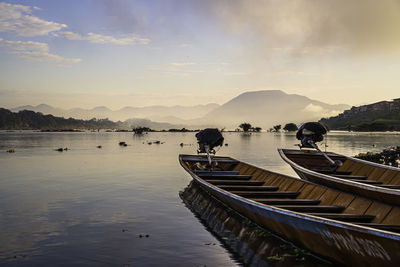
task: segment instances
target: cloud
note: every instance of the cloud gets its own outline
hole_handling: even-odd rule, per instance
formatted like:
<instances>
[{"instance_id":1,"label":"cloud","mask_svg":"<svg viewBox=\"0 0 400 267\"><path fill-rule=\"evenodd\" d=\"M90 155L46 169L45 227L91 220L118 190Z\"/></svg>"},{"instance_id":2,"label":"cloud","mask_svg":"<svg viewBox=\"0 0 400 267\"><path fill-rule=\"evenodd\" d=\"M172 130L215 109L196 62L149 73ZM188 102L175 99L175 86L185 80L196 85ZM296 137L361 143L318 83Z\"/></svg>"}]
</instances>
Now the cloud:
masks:
<instances>
[{"instance_id":1,"label":"cloud","mask_svg":"<svg viewBox=\"0 0 400 267\"><path fill-rule=\"evenodd\" d=\"M67 27L67 25L49 21L43 20L37 17L32 15L32 7L21 5L17 5L1 2L0 5L0 32L14 32L21 36L35 36L46 35L50 32L57 31ZM38 10L35 6L33 9Z\"/></svg>"},{"instance_id":2,"label":"cloud","mask_svg":"<svg viewBox=\"0 0 400 267\"><path fill-rule=\"evenodd\" d=\"M303 110L307 112L318 113L320 113L324 111L324 108L318 105L310 104L306 106Z\"/></svg>"},{"instance_id":3,"label":"cloud","mask_svg":"<svg viewBox=\"0 0 400 267\"><path fill-rule=\"evenodd\" d=\"M15 41L3 40L1 37L0 39L0 46L6 46L14 50L25 50L44 51L48 51L49 49L47 44L45 43L30 41L22 42L24 41Z\"/></svg>"},{"instance_id":4,"label":"cloud","mask_svg":"<svg viewBox=\"0 0 400 267\"><path fill-rule=\"evenodd\" d=\"M205 70L199 69L194 69L190 66L196 65L196 63L194 62L174 62L167 64L167 67L163 69L163 75L182 77L189 77L193 74L205 73Z\"/></svg>"},{"instance_id":5,"label":"cloud","mask_svg":"<svg viewBox=\"0 0 400 267\"><path fill-rule=\"evenodd\" d=\"M18 55L19 57L24 58L30 60L45 62L71 63L77 63L81 61L81 59L75 58L65 58L61 56L49 53L49 46L45 43L29 41L24 42L22 41L11 41L0 38L0 46L5 46L13 50L12 54Z\"/></svg>"},{"instance_id":6,"label":"cloud","mask_svg":"<svg viewBox=\"0 0 400 267\"><path fill-rule=\"evenodd\" d=\"M174 63L169 63L170 66L183 66L194 65L197 63L191 62L172 62Z\"/></svg>"},{"instance_id":7,"label":"cloud","mask_svg":"<svg viewBox=\"0 0 400 267\"><path fill-rule=\"evenodd\" d=\"M300 51L296 54L331 53L339 47L337 53L350 52L355 53L372 52L379 53L400 51L400 0L355 0L351 1L345 0L326 1L314 0L299 0L295 1L289 0L282 1L268 0L223 0L219 1L205 0L199 4L212 16L216 17L226 31L246 37L265 48L260 48L266 53L271 53L271 49L278 47L286 47L289 43L291 48Z\"/></svg>"},{"instance_id":8,"label":"cloud","mask_svg":"<svg viewBox=\"0 0 400 267\"><path fill-rule=\"evenodd\" d=\"M191 44L183 43L181 44L177 47L184 48L189 48L193 46Z\"/></svg>"},{"instance_id":9,"label":"cloud","mask_svg":"<svg viewBox=\"0 0 400 267\"><path fill-rule=\"evenodd\" d=\"M147 44L151 41L149 39L137 37L138 36L131 36L120 38L116 38L112 36L103 35L94 33L91 32L85 35L83 35L69 31L65 31L67 32L61 32L56 35L61 35L65 37L66 39L71 40L83 40L88 41L93 43L106 44L108 43L118 45L126 45L143 44Z\"/></svg>"},{"instance_id":10,"label":"cloud","mask_svg":"<svg viewBox=\"0 0 400 267\"><path fill-rule=\"evenodd\" d=\"M328 110L318 105L310 104L303 109L303 111L311 113L319 114L319 116L323 117L327 117L334 116L343 111L341 110Z\"/></svg>"},{"instance_id":11,"label":"cloud","mask_svg":"<svg viewBox=\"0 0 400 267\"><path fill-rule=\"evenodd\" d=\"M81 59L77 58L65 58L61 56L49 53L50 52L36 51L23 51L21 52L15 52L15 54L16 54L23 58L35 61L48 62L70 63L77 63L81 62Z\"/></svg>"}]
</instances>

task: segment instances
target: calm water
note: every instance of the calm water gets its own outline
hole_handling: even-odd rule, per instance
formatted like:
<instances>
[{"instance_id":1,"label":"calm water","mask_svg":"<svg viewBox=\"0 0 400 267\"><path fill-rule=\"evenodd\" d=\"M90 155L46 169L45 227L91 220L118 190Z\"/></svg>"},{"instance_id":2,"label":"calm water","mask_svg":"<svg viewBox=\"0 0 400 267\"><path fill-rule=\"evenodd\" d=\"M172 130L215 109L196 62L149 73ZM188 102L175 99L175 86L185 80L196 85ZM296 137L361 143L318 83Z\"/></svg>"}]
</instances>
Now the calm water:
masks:
<instances>
[{"instance_id":1,"label":"calm water","mask_svg":"<svg viewBox=\"0 0 400 267\"><path fill-rule=\"evenodd\" d=\"M151 133L138 137L130 133L50 133L28 132L0 132L0 266L68 266L72 265L113 266L224 266L241 265L241 260L227 249L220 239L207 229L185 205L179 195L190 183L189 175L180 167L177 157L179 153L194 154L196 150L194 133ZM286 134L260 133L247 136L237 133L224 133L225 141L229 145L221 148L217 155L228 155L255 165L291 175L296 175L279 157L276 148L281 147L291 148L296 142L294 135ZM327 139L328 149L343 154L352 156L361 152L380 150L391 145L400 145L400 134L364 134L330 133ZM53 150L59 147L69 147L69 151L59 152ZM147 141L159 140L166 143L148 145ZM118 141L125 141L129 146L120 148ZM16 153L11 154L4 151L14 148ZM192 145L180 147L181 142Z\"/></svg>"}]
</instances>

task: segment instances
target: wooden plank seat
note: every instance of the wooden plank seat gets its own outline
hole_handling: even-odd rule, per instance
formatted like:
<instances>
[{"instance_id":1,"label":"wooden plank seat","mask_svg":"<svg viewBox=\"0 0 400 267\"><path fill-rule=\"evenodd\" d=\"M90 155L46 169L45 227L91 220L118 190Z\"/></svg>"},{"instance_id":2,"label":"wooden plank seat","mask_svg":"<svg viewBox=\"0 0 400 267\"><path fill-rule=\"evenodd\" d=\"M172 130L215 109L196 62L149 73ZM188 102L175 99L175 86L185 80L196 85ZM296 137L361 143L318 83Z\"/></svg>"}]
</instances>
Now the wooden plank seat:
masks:
<instances>
[{"instance_id":1,"label":"wooden plank seat","mask_svg":"<svg viewBox=\"0 0 400 267\"><path fill-rule=\"evenodd\" d=\"M220 185L244 185L242 186L249 185L262 185L266 182L262 181L261 181L243 180L208 180L209 183L219 186Z\"/></svg>"},{"instance_id":2,"label":"wooden plank seat","mask_svg":"<svg viewBox=\"0 0 400 267\"><path fill-rule=\"evenodd\" d=\"M186 157L182 157L182 161L191 162L208 162L208 159L204 157L192 157L188 156ZM223 163L227 163L238 164L239 162L239 161L228 158L212 158L213 163L214 162Z\"/></svg>"},{"instance_id":3,"label":"wooden plank seat","mask_svg":"<svg viewBox=\"0 0 400 267\"><path fill-rule=\"evenodd\" d=\"M256 198L256 199L263 198L295 198L301 193L299 192L290 192L266 191L265 192L259 191L231 191L231 193L244 197L251 199Z\"/></svg>"},{"instance_id":4,"label":"wooden plank seat","mask_svg":"<svg viewBox=\"0 0 400 267\"><path fill-rule=\"evenodd\" d=\"M351 179L351 180L355 179L360 180L366 180L367 178L367 176L363 176L351 175L344 175L336 174L332 174L332 176L339 178L347 179Z\"/></svg>"},{"instance_id":5,"label":"wooden plank seat","mask_svg":"<svg viewBox=\"0 0 400 267\"><path fill-rule=\"evenodd\" d=\"M377 185L377 186L390 189L400 189L400 185L395 185L383 184L381 185Z\"/></svg>"},{"instance_id":6,"label":"wooden plank seat","mask_svg":"<svg viewBox=\"0 0 400 267\"><path fill-rule=\"evenodd\" d=\"M349 222L363 222L367 223L372 221L375 217L376 216L368 215L351 214L341 213L308 213L308 214L321 217L337 220Z\"/></svg>"},{"instance_id":7,"label":"wooden plank seat","mask_svg":"<svg viewBox=\"0 0 400 267\"><path fill-rule=\"evenodd\" d=\"M304 212L310 212L327 213L338 212L342 212L345 208L344 206L326 205L277 205L276 207L293 211Z\"/></svg>"},{"instance_id":8,"label":"wooden plank seat","mask_svg":"<svg viewBox=\"0 0 400 267\"><path fill-rule=\"evenodd\" d=\"M219 175L205 176L205 175L200 177L207 181L210 180L250 180L252 176L250 175L236 175L232 176L228 175L224 175L218 176Z\"/></svg>"},{"instance_id":9,"label":"wooden plank seat","mask_svg":"<svg viewBox=\"0 0 400 267\"><path fill-rule=\"evenodd\" d=\"M400 233L400 225L392 225L384 224L366 223L356 223L359 225L375 228L377 229L389 231L396 232Z\"/></svg>"},{"instance_id":10,"label":"wooden plank seat","mask_svg":"<svg viewBox=\"0 0 400 267\"><path fill-rule=\"evenodd\" d=\"M219 188L229 191L276 191L280 188L277 186L255 186L249 185L251 186L233 185L221 185L223 186L219 186Z\"/></svg>"},{"instance_id":11,"label":"wooden plank seat","mask_svg":"<svg viewBox=\"0 0 400 267\"><path fill-rule=\"evenodd\" d=\"M271 205L317 205L321 202L320 200L308 199L281 199L265 198L262 198L258 199L253 199L251 200L259 202L261 203Z\"/></svg>"},{"instance_id":12,"label":"wooden plank seat","mask_svg":"<svg viewBox=\"0 0 400 267\"><path fill-rule=\"evenodd\" d=\"M229 176L238 175L241 173L238 171L220 171L202 170L194 170L194 173L201 177L204 176L218 176L227 175Z\"/></svg>"}]
</instances>

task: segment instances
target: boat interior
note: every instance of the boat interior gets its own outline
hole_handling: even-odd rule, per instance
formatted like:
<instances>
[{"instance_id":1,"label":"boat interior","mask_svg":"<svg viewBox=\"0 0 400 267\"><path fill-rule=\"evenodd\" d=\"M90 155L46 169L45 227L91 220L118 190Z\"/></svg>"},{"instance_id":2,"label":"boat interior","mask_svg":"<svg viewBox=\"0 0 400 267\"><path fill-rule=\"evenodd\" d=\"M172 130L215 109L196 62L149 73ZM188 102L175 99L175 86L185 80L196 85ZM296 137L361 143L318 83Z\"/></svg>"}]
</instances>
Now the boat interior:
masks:
<instances>
[{"instance_id":1,"label":"boat interior","mask_svg":"<svg viewBox=\"0 0 400 267\"><path fill-rule=\"evenodd\" d=\"M288 210L351 223L361 225L392 232L400 233L400 207L396 205L392 205L375 200L337 190L296 178L268 171L233 159L228 157L215 157L214 160L218 165L210 169L208 162L206 157L187 155L181 155L180 158L182 165L186 166L190 171L202 179L211 184L230 193L264 204ZM345 164L340 172L344 175L365 176L366 173L352 172L350 175L348 169L349 164ZM313 167L321 168L321 165L317 164Z\"/></svg>"},{"instance_id":2,"label":"boat interior","mask_svg":"<svg viewBox=\"0 0 400 267\"><path fill-rule=\"evenodd\" d=\"M398 171L388 168L376 166L364 163L333 153L326 153L333 161L340 161L344 164L337 168L332 167L329 161L322 155L313 150L290 150L284 149L283 151L287 158L288 158L295 163L305 168L319 173L350 180L357 182L376 186L391 189L400 190L400 171Z\"/></svg>"}]
</instances>

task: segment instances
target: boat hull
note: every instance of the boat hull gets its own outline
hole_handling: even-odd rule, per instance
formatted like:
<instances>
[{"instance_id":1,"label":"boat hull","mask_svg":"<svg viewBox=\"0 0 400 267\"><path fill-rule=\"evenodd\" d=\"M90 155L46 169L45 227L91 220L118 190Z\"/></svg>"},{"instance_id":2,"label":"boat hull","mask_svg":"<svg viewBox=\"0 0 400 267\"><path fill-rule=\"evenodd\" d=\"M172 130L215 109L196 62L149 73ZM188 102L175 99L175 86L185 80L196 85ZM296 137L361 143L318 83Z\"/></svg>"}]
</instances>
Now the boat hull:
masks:
<instances>
[{"instance_id":1,"label":"boat hull","mask_svg":"<svg viewBox=\"0 0 400 267\"><path fill-rule=\"evenodd\" d=\"M359 266L375 266L382 264L393 266L400 266L400 235L347 223L290 211L259 203L231 193L215 186L202 179L194 173L181 161L181 165L189 172L195 182L199 184L203 189L228 206L262 226L273 231L287 239L303 246L315 253L346 265Z\"/></svg>"}]
</instances>

